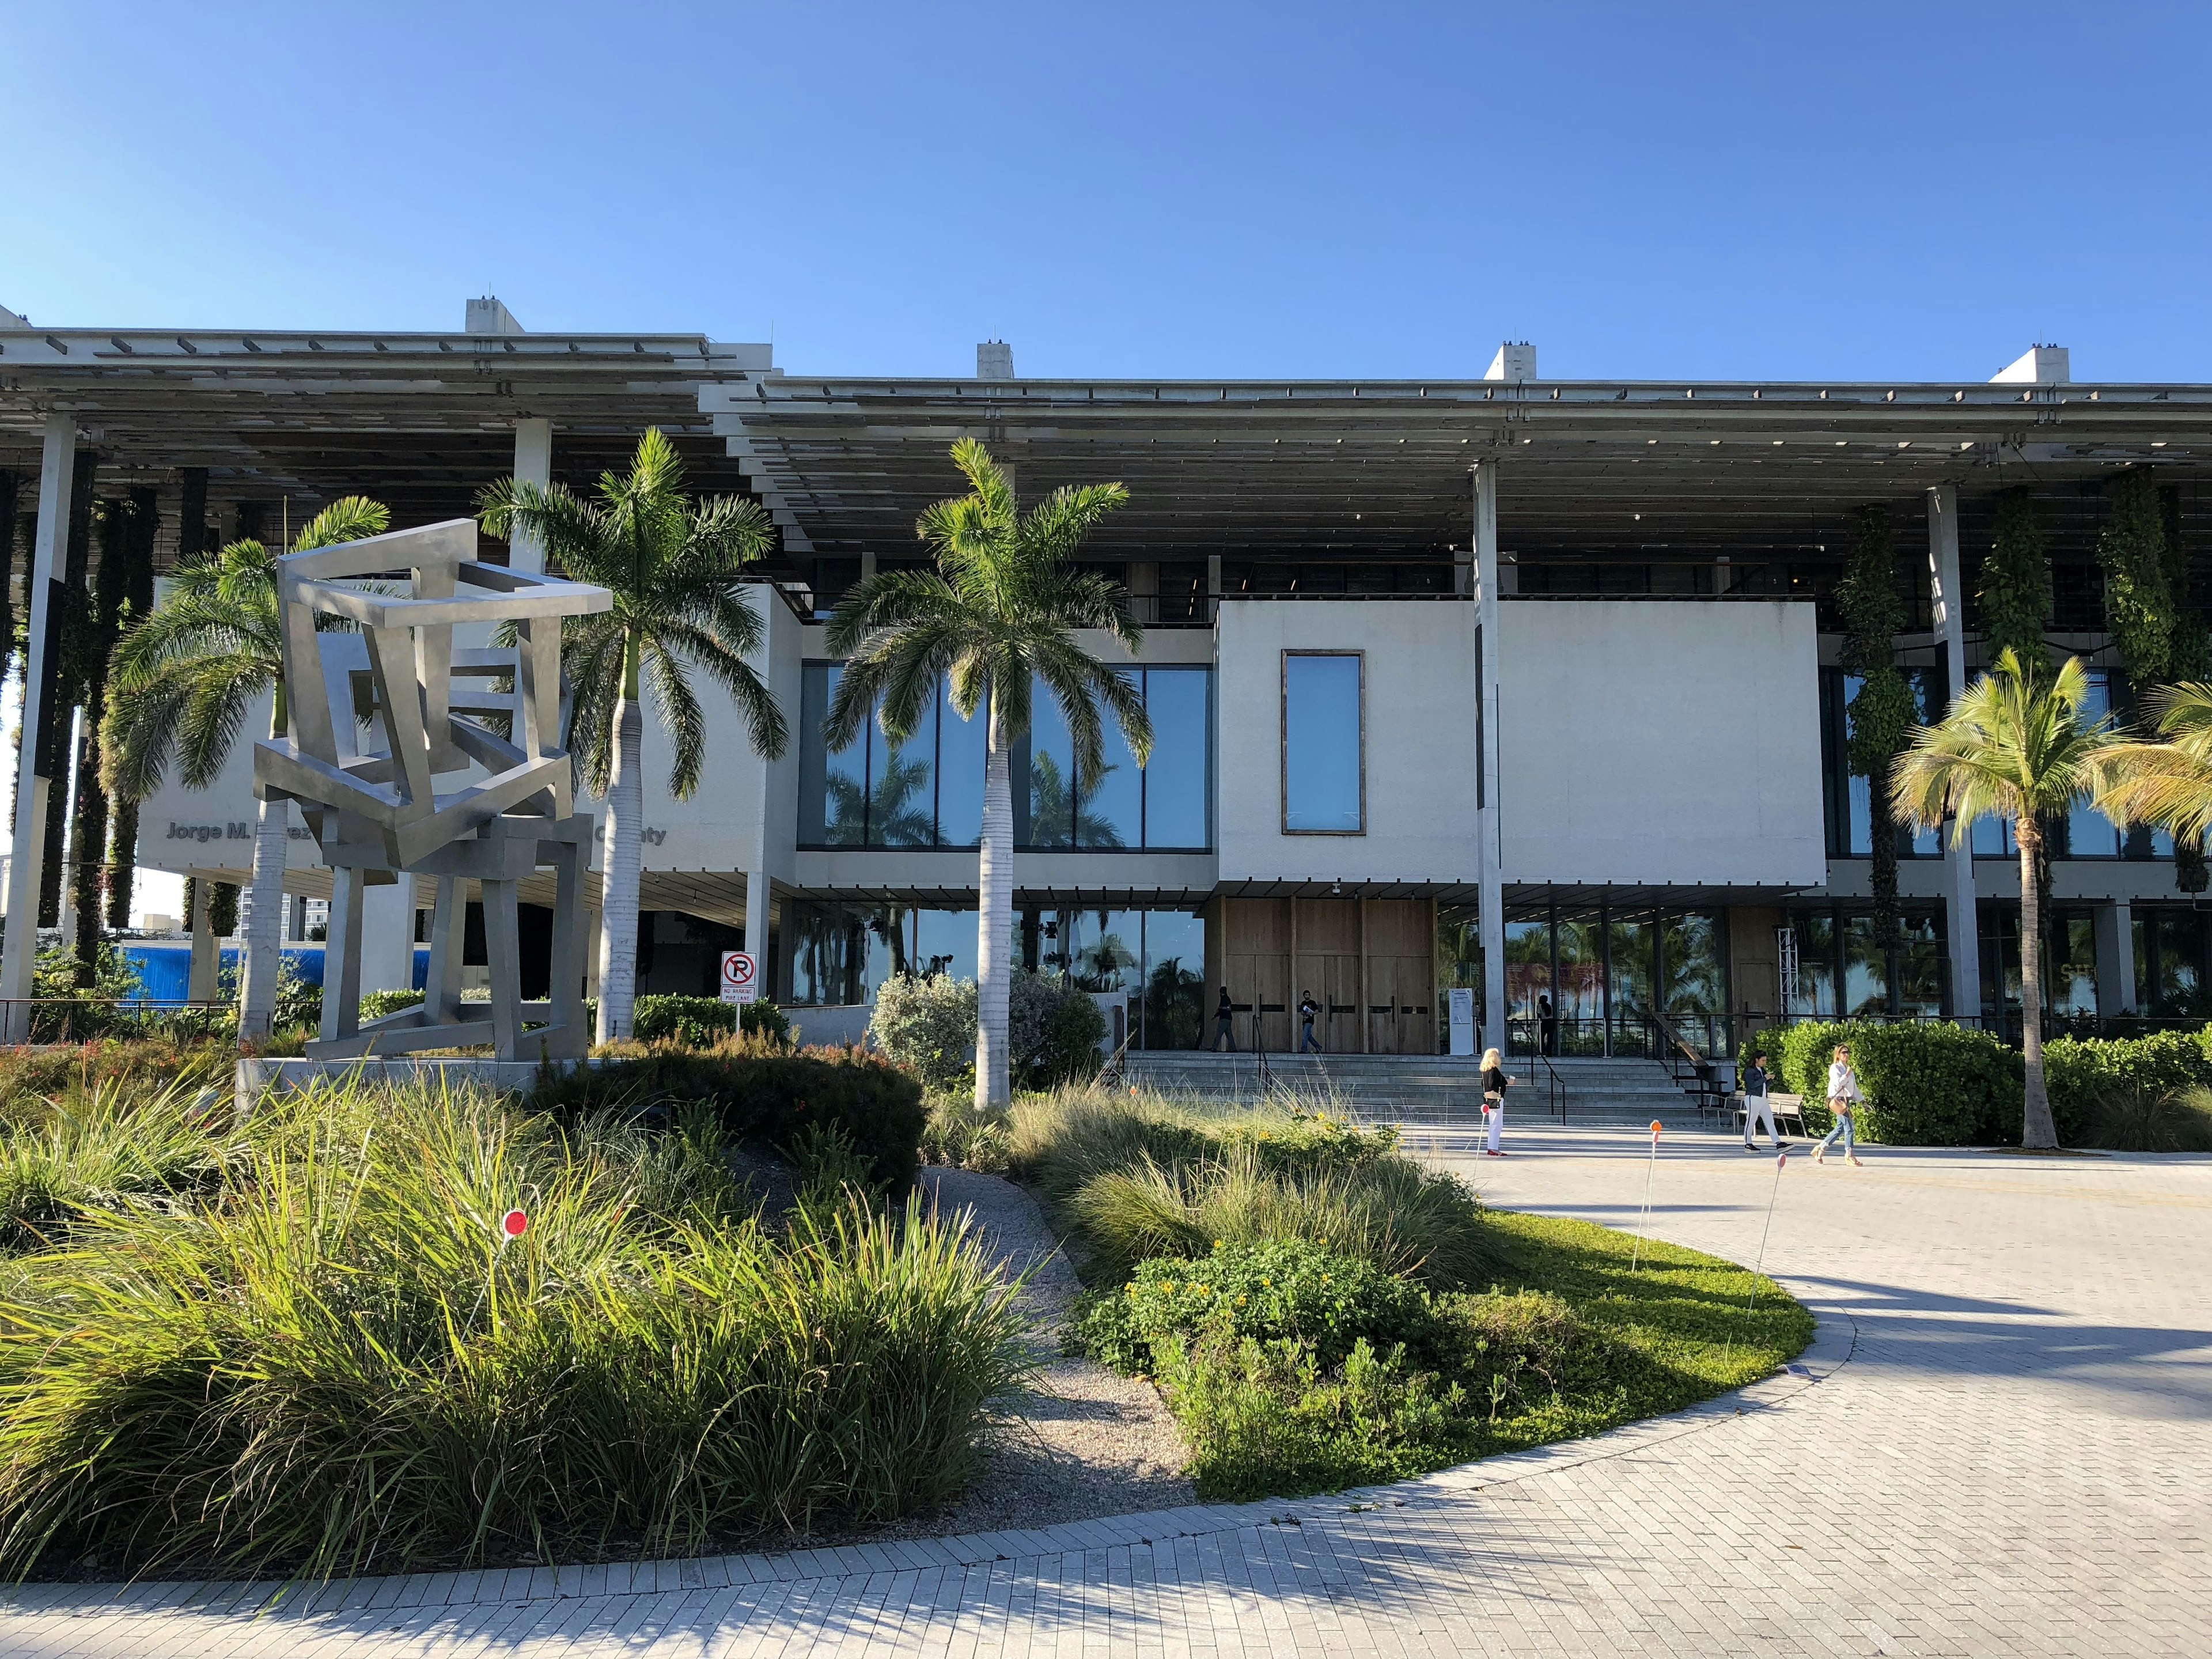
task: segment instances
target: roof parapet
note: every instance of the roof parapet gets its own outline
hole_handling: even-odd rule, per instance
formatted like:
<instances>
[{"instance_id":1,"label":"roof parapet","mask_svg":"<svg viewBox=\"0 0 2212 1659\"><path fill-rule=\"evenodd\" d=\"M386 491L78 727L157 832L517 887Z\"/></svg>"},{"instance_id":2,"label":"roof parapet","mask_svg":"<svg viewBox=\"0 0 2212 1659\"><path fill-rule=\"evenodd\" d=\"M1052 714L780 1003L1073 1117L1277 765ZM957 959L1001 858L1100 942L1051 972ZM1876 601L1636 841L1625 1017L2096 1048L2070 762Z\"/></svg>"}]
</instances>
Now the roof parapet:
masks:
<instances>
[{"instance_id":1,"label":"roof parapet","mask_svg":"<svg viewBox=\"0 0 2212 1659\"><path fill-rule=\"evenodd\" d=\"M1536 349L1529 342L1503 342L1483 378L1486 381L1505 382L1525 382L1536 378Z\"/></svg>"},{"instance_id":2,"label":"roof parapet","mask_svg":"<svg viewBox=\"0 0 2212 1659\"><path fill-rule=\"evenodd\" d=\"M2053 344L2038 343L1990 378L1990 384L2059 385L2070 383L2070 352L2067 347Z\"/></svg>"},{"instance_id":3,"label":"roof parapet","mask_svg":"<svg viewBox=\"0 0 2212 1659\"><path fill-rule=\"evenodd\" d=\"M976 345L976 378L980 380L1010 380L1015 379L1011 344L995 338Z\"/></svg>"},{"instance_id":4,"label":"roof parapet","mask_svg":"<svg viewBox=\"0 0 2212 1659\"><path fill-rule=\"evenodd\" d=\"M464 333L473 335L519 336L526 331L504 304L495 296L486 295L466 301Z\"/></svg>"}]
</instances>

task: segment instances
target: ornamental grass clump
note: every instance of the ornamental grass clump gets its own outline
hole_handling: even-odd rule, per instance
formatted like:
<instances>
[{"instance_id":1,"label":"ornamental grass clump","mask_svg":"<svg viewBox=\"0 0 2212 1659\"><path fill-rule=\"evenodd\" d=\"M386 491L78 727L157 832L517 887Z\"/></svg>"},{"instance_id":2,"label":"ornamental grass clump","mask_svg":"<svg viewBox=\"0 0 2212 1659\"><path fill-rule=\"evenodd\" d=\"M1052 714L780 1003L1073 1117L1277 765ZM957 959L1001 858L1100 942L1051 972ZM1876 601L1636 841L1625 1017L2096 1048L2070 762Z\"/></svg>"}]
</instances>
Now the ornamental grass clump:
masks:
<instances>
[{"instance_id":1,"label":"ornamental grass clump","mask_svg":"<svg viewBox=\"0 0 2212 1659\"><path fill-rule=\"evenodd\" d=\"M27 1112L0 1127L0 1255L40 1249L60 1243L91 1217L143 1207L173 1211L217 1183L232 1148L225 1139L231 1127L230 1101L210 1088L181 1082L136 1088L119 1077L109 1076L48 1098L35 1115Z\"/></svg>"},{"instance_id":2,"label":"ornamental grass clump","mask_svg":"<svg viewBox=\"0 0 2212 1659\"><path fill-rule=\"evenodd\" d=\"M331 1576L625 1551L665 1554L835 1523L879 1522L944 1501L969 1474L983 1401L1006 1388L1018 1365L1013 1293L957 1224L858 1203L806 1206L785 1233L764 1229L732 1180L716 1111L691 1110L665 1132L602 1114L558 1122L486 1095L349 1085L263 1106L216 1192L181 1214L138 1206L82 1220L61 1245L17 1256L0 1282L0 1570ZM498 1219L518 1206L530 1218L522 1237L506 1238Z\"/></svg>"}]
</instances>

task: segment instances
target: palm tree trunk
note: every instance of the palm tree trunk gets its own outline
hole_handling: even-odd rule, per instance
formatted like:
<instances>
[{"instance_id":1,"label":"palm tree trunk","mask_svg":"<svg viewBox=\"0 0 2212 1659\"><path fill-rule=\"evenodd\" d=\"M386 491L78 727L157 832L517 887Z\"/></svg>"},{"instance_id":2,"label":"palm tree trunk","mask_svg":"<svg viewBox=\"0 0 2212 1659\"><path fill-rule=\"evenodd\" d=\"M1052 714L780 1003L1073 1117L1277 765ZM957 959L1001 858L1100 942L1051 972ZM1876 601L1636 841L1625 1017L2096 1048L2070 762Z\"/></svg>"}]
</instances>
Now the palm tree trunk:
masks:
<instances>
[{"instance_id":1,"label":"palm tree trunk","mask_svg":"<svg viewBox=\"0 0 2212 1659\"><path fill-rule=\"evenodd\" d=\"M635 666L626 672L624 690L616 710L604 841L597 1040L603 1042L628 1039L632 1030L638 938L641 815L641 718Z\"/></svg>"},{"instance_id":2,"label":"palm tree trunk","mask_svg":"<svg viewBox=\"0 0 2212 1659\"><path fill-rule=\"evenodd\" d=\"M2023 1148L2051 1149L2058 1146L2045 1077L2041 1023L2040 898L2036 877L2042 830L2031 815L2023 814L2014 828L2020 848L2021 895L2021 953L2025 1073Z\"/></svg>"},{"instance_id":3,"label":"palm tree trunk","mask_svg":"<svg viewBox=\"0 0 2212 1659\"><path fill-rule=\"evenodd\" d=\"M1003 1106L1011 1099L1008 1038L1013 888L1013 827L1008 757L994 688L987 738L987 763L979 868L978 974L978 1023L974 1101L981 1109Z\"/></svg>"}]
</instances>

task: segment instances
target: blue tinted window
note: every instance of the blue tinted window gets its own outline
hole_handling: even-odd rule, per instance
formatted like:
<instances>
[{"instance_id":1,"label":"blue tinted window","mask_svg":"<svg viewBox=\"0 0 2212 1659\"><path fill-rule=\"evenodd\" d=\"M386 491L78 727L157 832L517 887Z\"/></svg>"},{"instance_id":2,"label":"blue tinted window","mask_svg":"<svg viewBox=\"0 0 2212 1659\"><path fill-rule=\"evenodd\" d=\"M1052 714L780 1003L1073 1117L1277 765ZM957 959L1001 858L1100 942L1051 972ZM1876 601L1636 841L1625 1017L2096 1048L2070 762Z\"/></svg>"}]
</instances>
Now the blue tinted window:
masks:
<instances>
[{"instance_id":1,"label":"blue tinted window","mask_svg":"<svg viewBox=\"0 0 2212 1659\"><path fill-rule=\"evenodd\" d=\"M837 664L808 664L802 671L802 708L799 842L817 846L860 846L865 838L866 795L866 739L865 735L839 751L826 752L822 725L842 671Z\"/></svg>"},{"instance_id":2,"label":"blue tinted window","mask_svg":"<svg viewBox=\"0 0 2212 1659\"><path fill-rule=\"evenodd\" d=\"M932 846L934 837L936 708L933 702L915 733L895 749L877 720L871 720L869 735L868 845L878 847L911 848Z\"/></svg>"},{"instance_id":3,"label":"blue tinted window","mask_svg":"<svg viewBox=\"0 0 2212 1659\"><path fill-rule=\"evenodd\" d=\"M1204 1018L1205 926L1202 918L1191 913L1154 910L1144 914L1144 973L1140 1040L1143 1048L1157 1049L1189 1049L1200 1046Z\"/></svg>"},{"instance_id":4,"label":"blue tinted window","mask_svg":"<svg viewBox=\"0 0 2212 1659\"><path fill-rule=\"evenodd\" d=\"M951 701L949 683L940 683L937 720L939 750L937 844L942 847L975 847L980 843L989 714L988 698L978 706L972 719L963 721Z\"/></svg>"},{"instance_id":5,"label":"blue tinted window","mask_svg":"<svg viewBox=\"0 0 2212 1659\"><path fill-rule=\"evenodd\" d=\"M913 971L921 975L943 974L957 980L976 978L977 912L927 909L914 912L915 937L910 958Z\"/></svg>"},{"instance_id":6,"label":"blue tinted window","mask_svg":"<svg viewBox=\"0 0 2212 1659\"><path fill-rule=\"evenodd\" d=\"M1142 846L1142 805L1145 779L1129 749L1118 721L1102 705L1100 708L1104 763L1101 775L1085 788L1079 828L1079 843L1086 848L1116 848ZM1141 670L1125 673L1141 696L1143 689Z\"/></svg>"},{"instance_id":7,"label":"blue tinted window","mask_svg":"<svg viewBox=\"0 0 2212 1659\"><path fill-rule=\"evenodd\" d=\"M1202 668L1154 668L1146 670L1147 712L1152 726L1153 747L1145 775L1144 843L1147 848L1201 848L1210 846L1208 799L1210 777L1211 726L1208 691L1211 671Z\"/></svg>"},{"instance_id":8,"label":"blue tinted window","mask_svg":"<svg viewBox=\"0 0 2212 1659\"><path fill-rule=\"evenodd\" d=\"M1290 654L1284 657L1283 737L1284 828L1286 832L1364 832L1363 759L1361 750L1361 659L1355 654Z\"/></svg>"},{"instance_id":9,"label":"blue tinted window","mask_svg":"<svg viewBox=\"0 0 2212 1659\"><path fill-rule=\"evenodd\" d=\"M1032 683L1029 751L1026 836L1020 837L1027 846L1042 848L1066 848L1074 846L1078 803L1072 743L1059 702L1042 683Z\"/></svg>"}]
</instances>

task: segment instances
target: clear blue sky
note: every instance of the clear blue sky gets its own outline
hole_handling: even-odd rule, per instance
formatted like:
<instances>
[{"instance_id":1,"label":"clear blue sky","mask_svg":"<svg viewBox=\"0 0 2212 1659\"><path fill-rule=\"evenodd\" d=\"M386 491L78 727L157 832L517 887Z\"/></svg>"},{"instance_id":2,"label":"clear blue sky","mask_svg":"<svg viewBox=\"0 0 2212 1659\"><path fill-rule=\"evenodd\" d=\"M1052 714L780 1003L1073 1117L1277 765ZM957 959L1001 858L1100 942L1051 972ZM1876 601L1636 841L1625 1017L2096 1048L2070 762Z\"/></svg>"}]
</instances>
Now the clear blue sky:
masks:
<instances>
[{"instance_id":1,"label":"clear blue sky","mask_svg":"<svg viewBox=\"0 0 2212 1659\"><path fill-rule=\"evenodd\" d=\"M1545 374L1565 377L1984 378L2037 339L2070 345L2077 379L2211 380L2212 7L2203 4L1680 4L778 6L538 3L108 5L13 0L0 20L0 301L46 325L455 329L465 297L490 288L532 329L681 330L775 343L779 362L799 372L967 374L976 339L1002 335L1030 375L1476 375L1504 336L1534 340Z\"/></svg>"}]
</instances>

